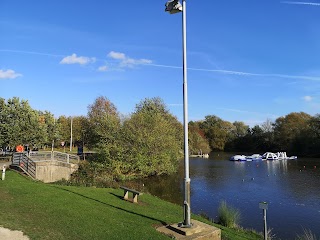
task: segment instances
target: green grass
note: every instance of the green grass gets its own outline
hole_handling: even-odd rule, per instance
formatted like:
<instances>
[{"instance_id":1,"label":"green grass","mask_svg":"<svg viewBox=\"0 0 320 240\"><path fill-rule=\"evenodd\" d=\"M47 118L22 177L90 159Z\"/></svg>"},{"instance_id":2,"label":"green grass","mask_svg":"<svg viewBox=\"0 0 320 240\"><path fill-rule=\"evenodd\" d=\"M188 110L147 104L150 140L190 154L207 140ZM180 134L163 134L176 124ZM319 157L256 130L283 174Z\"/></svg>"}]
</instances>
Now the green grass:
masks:
<instances>
[{"instance_id":1,"label":"green grass","mask_svg":"<svg viewBox=\"0 0 320 240\"><path fill-rule=\"evenodd\" d=\"M240 216L240 211L230 206L229 207L225 201L222 201L219 206L218 213L219 223L224 226L232 228L236 228L239 226Z\"/></svg>"},{"instance_id":2,"label":"green grass","mask_svg":"<svg viewBox=\"0 0 320 240\"><path fill-rule=\"evenodd\" d=\"M53 239L57 240L62 239L134 239L170 239L170 238L156 231L155 226L160 226L166 224L180 222L182 219L182 207L164 201L156 197L146 194L139 196L139 203L135 204L122 200L123 191L119 189L103 188L92 188L64 186L33 181L13 171L7 171L5 181L0 181L0 226L16 230L21 230L32 239ZM262 239L259 235L241 230L235 230L219 226L222 230L223 239ZM195 219L212 224L207 220L198 216L191 216Z\"/></svg>"}]
</instances>

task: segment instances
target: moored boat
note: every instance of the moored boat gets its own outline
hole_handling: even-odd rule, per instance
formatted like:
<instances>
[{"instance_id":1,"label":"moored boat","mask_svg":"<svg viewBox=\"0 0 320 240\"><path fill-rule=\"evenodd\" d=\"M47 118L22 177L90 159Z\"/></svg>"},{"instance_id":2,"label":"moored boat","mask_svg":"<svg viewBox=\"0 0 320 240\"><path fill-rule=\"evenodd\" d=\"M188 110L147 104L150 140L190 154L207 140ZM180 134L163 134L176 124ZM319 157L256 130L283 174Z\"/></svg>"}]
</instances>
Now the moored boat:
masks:
<instances>
[{"instance_id":1,"label":"moored boat","mask_svg":"<svg viewBox=\"0 0 320 240\"><path fill-rule=\"evenodd\" d=\"M233 161L246 161L246 156L244 155L235 155L231 157L230 160Z\"/></svg>"},{"instance_id":2,"label":"moored boat","mask_svg":"<svg viewBox=\"0 0 320 240\"><path fill-rule=\"evenodd\" d=\"M247 161L255 161L262 160L262 156L259 154L254 154L250 156L246 156Z\"/></svg>"},{"instance_id":3,"label":"moored boat","mask_svg":"<svg viewBox=\"0 0 320 240\"><path fill-rule=\"evenodd\" d=\"M263 160L278 160L278 156L274 153L270 152L267 152L263 154L262 157Z\"/></svg>"}]
</instances>

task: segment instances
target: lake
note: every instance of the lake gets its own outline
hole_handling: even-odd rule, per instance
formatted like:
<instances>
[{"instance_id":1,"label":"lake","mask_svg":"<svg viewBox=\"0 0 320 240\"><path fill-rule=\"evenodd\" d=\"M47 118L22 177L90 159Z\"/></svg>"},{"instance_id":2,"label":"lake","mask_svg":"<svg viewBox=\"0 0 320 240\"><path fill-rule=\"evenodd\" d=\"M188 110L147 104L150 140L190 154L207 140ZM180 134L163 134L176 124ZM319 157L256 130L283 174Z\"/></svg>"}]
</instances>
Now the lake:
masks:
<instances>
[{"instance_id":1,"label":"lake","mask_svg":"<svg viewBox=\"0 0 320 240\"><path fill-rule=\"evenodd\" d=\"M277 239L294 239L297 235L303 233L303 228L310 229L319 239L320 233L320 159L299 158L298 160L258 161L247 162L229 161L231 154L221 153L213 153L209 159L197 158L190 158L191 198L191 211L196 214L205 213L209 218L217 219L218 206L222 200L226 201L228 205L240 210L241 214L240 226L250 229L254 229L263 233L263 210L259 209L259 202L265 201L268 203L267 218L268 228L271 228L273 233ZM178 173L172 176L156 177L144 181L144 190L163 199L176 203L182 206L183 200L183 189L184 169L182 164ZM183 212L181 209L181 222L183 219Z\"/></svg>"}]
</instances>

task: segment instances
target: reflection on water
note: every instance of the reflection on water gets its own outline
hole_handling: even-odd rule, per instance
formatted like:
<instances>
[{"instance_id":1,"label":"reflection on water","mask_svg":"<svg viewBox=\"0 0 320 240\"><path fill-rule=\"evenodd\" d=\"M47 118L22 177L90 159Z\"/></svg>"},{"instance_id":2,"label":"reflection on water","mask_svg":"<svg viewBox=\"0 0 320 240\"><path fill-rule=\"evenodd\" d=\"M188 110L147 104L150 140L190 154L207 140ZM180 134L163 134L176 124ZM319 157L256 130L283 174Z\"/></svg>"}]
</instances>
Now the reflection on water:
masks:
<instances>
[{"instance_id":1,"label":"reflection on water","mask_svg":"<svg viewBox=\"0 0 320 240\"><path fill-rule=\"evenodd\" d=\"M297 234L302 234L302 227L309 229L318 236L320 235L320 159L304 159L280 161L264 161L238 162L228 161L230 154L216 153L208 159L198 158L190 158L191 196L191 207L193 213L205 213L211 218L216 219L219 203L223 200L241 211L242 216L240 225L246 228L252 228L262 232L263 230L263 218L262 211L259 207L259 202L264 201L269 202L269 208L267 212L268 227L272 228L277 237L283 239L294 239ZM179 171L176 175L147 179L144 183L145 190L163 199L182 205L183 201L183 166L182 164Z\"/></svg>"}]
</instances>

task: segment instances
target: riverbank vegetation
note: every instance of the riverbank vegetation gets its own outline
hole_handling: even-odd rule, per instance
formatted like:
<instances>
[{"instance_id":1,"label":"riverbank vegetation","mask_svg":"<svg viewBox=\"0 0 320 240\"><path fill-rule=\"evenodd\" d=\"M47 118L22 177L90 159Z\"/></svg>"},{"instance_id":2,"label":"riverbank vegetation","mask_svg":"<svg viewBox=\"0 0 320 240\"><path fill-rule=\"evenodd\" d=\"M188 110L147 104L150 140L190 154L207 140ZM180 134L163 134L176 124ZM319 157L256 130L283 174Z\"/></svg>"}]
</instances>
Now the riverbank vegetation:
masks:
<instances>
[{"instance_id":1,"label":"riverbank vegetation","mask_svg":"<svg viewBox=\"0 0 320 240\"><path fill-rule=\"evenodd\" d=\"M309 229L307 229L303 228L303 234L301 234L297 236L297 240L316 240L318 239L316 235L312 233L313 232Z\"/></svg>"},{"instance_id":2,"label":"riverbank vegetation","mask_svg":"<svg viewBox=\"0 0 320 240\"><path fill-rule=\"evenodd\" d=\"M240 212L239 210L231 206L227 205L226 201L221 201L221 202L218 209L218 223L224 226L231 228L236 228L239 226L240 216L241 218Z\"/></svg>"},{"instance_id":3,"label":"riverbank vegetation","mask_svg":"<svg viewBox=\"0 0 320 240\"><path fill-rule=\"evenodd\" d=\"M69 239L172 239L156 231L156 227L179 222L182 220L182 215L181 206L166 202L156 197L146 194L139 196L139 203L137 204L122 200L123 193L120 189L64 186L33 181L13 171L7 171L5 181L1 181L0 188L0 203L1 207L0 216L0 226L14 230L18 230L22 231L33 240L39 239L43 240L50 239L62 240ZM261 235L248 231L228 228L218 225L214 225L222 229L222 239L229 240L262 239ZM197 215L192 215L192 218L212 225L213 223Z\"/></svg>"},{"instance_id":4,"label":"riverbank vegetation","mask_svg":"<svg viewBox=\"0 0 320 240\"><path fill-rule=\"evenodd\" d=\"M88 182L92 185L103 183L157 175L171 174L175 172L183 153L183 127L176 117L171 114L163 101L159 98L148 98L141 101L130 115L126 116L121 115L114 104L105 97L98 97L88 108L87 116L60 116L56 118L49 111L39 111L32 109L27 101L15 97L7 100L0 98L0 148L10 150L21 143L30 149L47 149L51 151L51 147L64 151L69 148L72 135L72 145L81 149L89 149L96 154L81 165L79 171L73 176L76 182ZM263 124L250 127L241 121L228 122L214 115L207 115L204 120L189 123L189 146L190 154L205 154L211 151L232 151L254 153L262 153L268 151L286 151L289 155L308 156L320 156L320 115L312 116L302 112L298 113L291 113L272 121L268 119Z\"/></svg>"}]
</instances>

